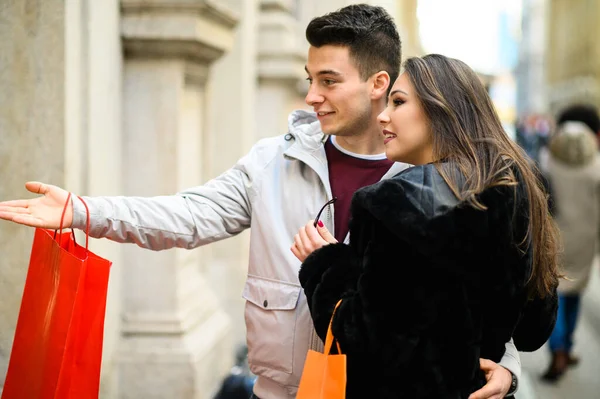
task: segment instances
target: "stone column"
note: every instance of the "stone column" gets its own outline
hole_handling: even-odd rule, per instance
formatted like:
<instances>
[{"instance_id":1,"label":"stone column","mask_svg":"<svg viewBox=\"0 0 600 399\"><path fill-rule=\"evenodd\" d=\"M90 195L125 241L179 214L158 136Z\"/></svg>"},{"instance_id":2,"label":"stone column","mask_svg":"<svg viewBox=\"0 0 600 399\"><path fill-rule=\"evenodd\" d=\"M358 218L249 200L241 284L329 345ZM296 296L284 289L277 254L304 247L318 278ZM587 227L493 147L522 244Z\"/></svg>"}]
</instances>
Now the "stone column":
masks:
<instances>
[{"instance_id":1,"label":"stone column","mask_svg":"<svg viewBox=\"0 0 600 399\"><path fill-rule=\"evenodd\" d=\"M31 196L24 190L24 181L35 179L58 185L64 185L65 142L64 131L65 127L64 98L65 88L64 41L65 9L64 0L49 0L41 1L3 0L0 9L0 110L0 201ZM0 292L2 296L0 303L0 395L5 379L26 276L34 229L0 221Z\"/></svg>"},{"instance_id":2,"label":"stone column","mask_svg":"<svg viewBox=\"0 0 600 399\"><path fill-rule=\"evenodd\" d=\"M65 31L63 35L65 42L65 96L64 100L65 118L65 189L81 195L123 195L121 158L122 144L121 128L122 124L122 52L120 26L120 0L65 0ZM124 246L107 240L91 240L90 249L97 254L112 261L106 308L100 392L100 399L118 399L118 382L114 361L121 335L121 276L122 265L121 252ZM83 231L77 236L83 241Z\"/></svg>"},{"instance_id":3,"label":"stone column","mask_svg":"<svg viewBox=\"0 0 600 399\"><path fill-rule=\"evenodd\" d=\"M300 25L299 15L292 0L260 0L258 55L258 70L259 82L257 110L257 133L259 137L267 137L287 133L287 117L290 111L297 108L308 108L303 102L306 75L304 68L306 61L306 42L304 34L305 27Z\"/></svg>"},{"instance_id":4,"label":"stone column","mask_svg":"<svg viewBox=\"0 0 600 399\"><path fill-rule=\"evenodd\" d=\"M255 128L257 96L257 58L258 30L256 25L259 9L259 0L228 0L231 6L240 12L240 22L237 27L233 49L213 64L207 90L208 95L207 134L204 143L204 167L205 177L210 178L217 176L230 168L251 149L257 140ZM246 332L244 316L245 301L241 295L248 272L249 230L238 236L209 245L203 249L208 267L203 270L218 297L220 303L231 319L234 340L236 347L246 343Z\"/></svg>"},{"instance_id":5,"label":"stone column","mask_svg":"<svg viewBox=\"0 0 600 399\"><path fill-rule=\"evenodd\" d=\"M600 1L575 2L563 0L548 0L548 31L546 45L546 74L548 85L547 96L551 113L555 114L568 105L579 102L584 103L590 103L600 106L600 51L596 40L600 27L597 21L600 14Z\"/></svg>"},{"instance_id":6,"label":"stone column","mask_svg":"<svg viewBox=\"0 0 600 399\"><path fill-rule=\"evenodd\" d=\"M200 184L203 180L202 160L206 107L205 87L210 65L232 46L236 16L215 1L201 0L122 0L122 31L125 54L124 75L124 183L126 194L147 196L173 193L185 187ZM120 393L122 398L210 398L230 366L233 355L230 320L223 311L200 270L202 260L201 251L171 250L157 253L128 246L124 252L124 295L123 332L119 360Z\"/></svg>"}]
</instances>

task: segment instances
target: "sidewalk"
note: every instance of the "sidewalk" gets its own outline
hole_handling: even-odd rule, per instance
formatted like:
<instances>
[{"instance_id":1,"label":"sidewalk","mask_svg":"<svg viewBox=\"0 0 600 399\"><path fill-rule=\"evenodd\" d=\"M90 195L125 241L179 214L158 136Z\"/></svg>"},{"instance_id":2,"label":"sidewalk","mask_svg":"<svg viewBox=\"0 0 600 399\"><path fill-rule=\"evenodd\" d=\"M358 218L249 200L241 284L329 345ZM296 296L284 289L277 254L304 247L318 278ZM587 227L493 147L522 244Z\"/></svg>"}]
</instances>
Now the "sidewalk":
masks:
<instances>
[{"instance_id":1,"label":"sidewalk","mask_svg":"<svg viewBox=\"0 0 600 399\"><path fill-rule=\"evenodd\" d=\"M558 384L552 385L542 382L539 377L547 368L549 360L549 352L546 346L533 353L520 353L524 373L519 391L516 395L517 399L595 399L600 398L600 277L598 267L595 267L594 274L583 300L583 306L580 321L576 332L574 353L581 357L581 362L578 366L571 368Z\"/></svg>"}]
</instances>

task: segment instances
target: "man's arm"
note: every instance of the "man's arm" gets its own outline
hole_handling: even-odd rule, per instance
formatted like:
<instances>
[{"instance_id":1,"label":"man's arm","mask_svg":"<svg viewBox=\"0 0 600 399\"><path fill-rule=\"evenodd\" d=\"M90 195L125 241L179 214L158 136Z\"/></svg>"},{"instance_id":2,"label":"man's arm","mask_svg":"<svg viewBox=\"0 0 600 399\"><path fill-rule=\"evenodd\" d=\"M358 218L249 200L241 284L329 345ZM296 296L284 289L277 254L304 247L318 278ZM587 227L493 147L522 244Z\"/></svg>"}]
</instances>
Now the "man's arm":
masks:
<instances>
[{"instance_id":1,"label":"man's arm","mask_svg":"<svg viewBox=\"0 0 600 399\"><path fill-rule=\"evenodd\" d=\"M503 367L508 370L519 380L521 376L521 363L519 354L517 349L512 338L505 344L506 350L504 355L499 363Z\"/></svg>"},{"instance_id":2,"label":"man's arm","mask_svg":"<svg viewBox=\"0 0 600 399\"><path fill-rule=\"evenodd\" d=\"M251 216L250 192L253 183L249 169L253 168L254 158L252 152L225 173L203 185L186 190L175 195L145 198L141 197L83 197L89 208L91 217L90 236L97 238L103 237L119 242L134 243L141 247L156 250L162 250L175 247L184 248L193 248L236 235L250 226ZM79 199L73 198L73 227L84 230L86 226L86 211Z\"/></svg>"}]
</instances>

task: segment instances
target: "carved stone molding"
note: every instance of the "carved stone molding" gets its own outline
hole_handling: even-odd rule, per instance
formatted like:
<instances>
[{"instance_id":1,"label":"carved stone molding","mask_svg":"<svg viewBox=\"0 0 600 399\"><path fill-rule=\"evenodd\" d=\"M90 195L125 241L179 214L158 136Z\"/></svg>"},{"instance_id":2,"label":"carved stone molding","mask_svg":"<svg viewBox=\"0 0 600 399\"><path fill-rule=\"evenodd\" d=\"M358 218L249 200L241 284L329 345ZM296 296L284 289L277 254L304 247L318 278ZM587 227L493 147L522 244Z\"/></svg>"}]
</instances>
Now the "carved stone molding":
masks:
<instances>
[{"instance_id":1,"label":"carved stone molding","mask_svg":"<svg viewBox=\"0 0 600 399\"><path fill-rule=\"evenodd\" d=\"M268 80L273 79L287 81L295 87L297 82L305 78L304 66L306 62L306 46L304 42L304 33L300 26L300 21L295 17L292 2L281 0L262 0L260 9L259 22L259 29L258 52L257 57L259 78Z\"/></svg>"},{"instance_id":2,"label":"carved stone molding","mask_svg":"<svg viewBox=\"0 0 600 399\"><path fill-rule=\"evenodd\" d=\"M577 102L589 102L597 105L600 104L600 81L594 76L588 74L583 76L579 76L550 85L548 95L551 112L556 113L562 108L570 104Z\"/></svg>"},{"instance_id":3,"label":"carved stone molding","mask_svg":"<svg viewBox=\"0 0 600 399\"><path fill-rule=\"evenodd\" d=\"M180 58L206 64L212 63L232 47L234 40L234 29L238 21L239 17L234 11L215 0L121 0L122 17L121 28L125 54L129 57L156 58Z\"/></svg>"}]
</instances>

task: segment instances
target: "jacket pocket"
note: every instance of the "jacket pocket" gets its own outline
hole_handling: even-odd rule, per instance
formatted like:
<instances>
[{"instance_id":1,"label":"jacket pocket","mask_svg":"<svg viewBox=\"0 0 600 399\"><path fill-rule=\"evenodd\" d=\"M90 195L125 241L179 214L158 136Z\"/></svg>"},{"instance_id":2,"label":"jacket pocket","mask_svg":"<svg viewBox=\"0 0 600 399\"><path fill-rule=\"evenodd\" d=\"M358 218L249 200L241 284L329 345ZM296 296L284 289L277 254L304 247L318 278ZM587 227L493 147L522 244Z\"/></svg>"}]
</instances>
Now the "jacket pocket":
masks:
<instances>
[{"instance_id":1,"label":"jacket pocket","mask_svg":"<svg viewBox=\"0 0 600 399\"><path fill-rule=\"evenodd\" d=\"M243 293L243 298L247 300L245 316L247 330L248 354L248 359L253 371L283 383L281 376L267 370L292 374L293 368L294 339L297 315L296 309L301 287L288 283L271 280L249 275Z\"/></svg>"}]
</instances>

